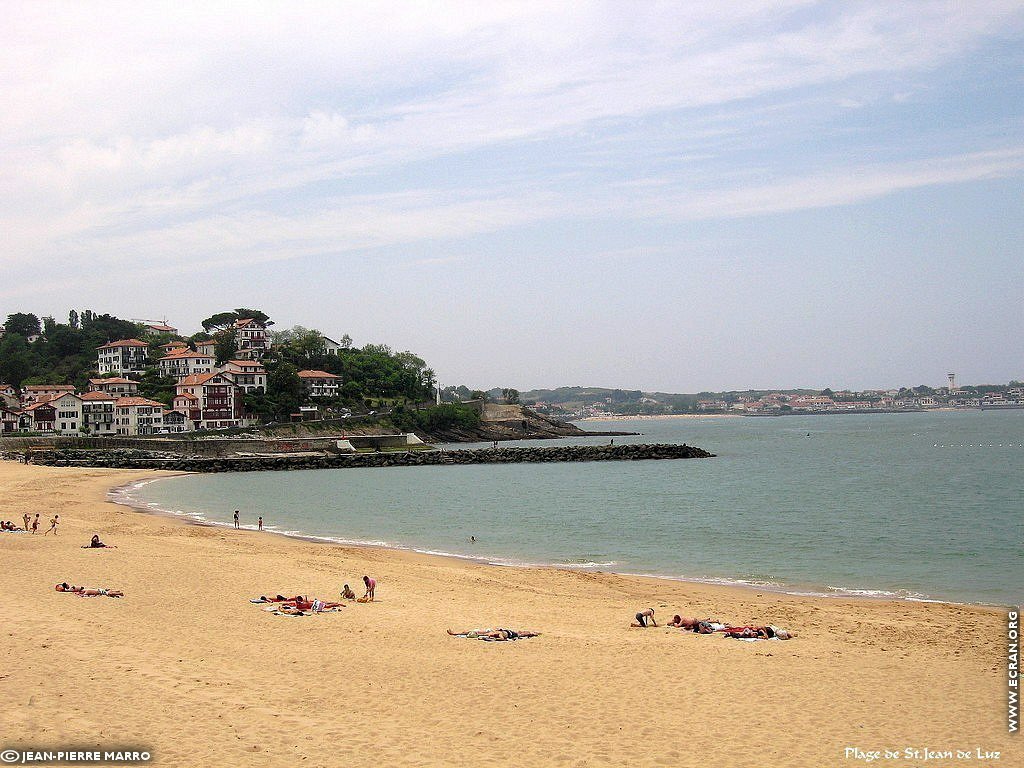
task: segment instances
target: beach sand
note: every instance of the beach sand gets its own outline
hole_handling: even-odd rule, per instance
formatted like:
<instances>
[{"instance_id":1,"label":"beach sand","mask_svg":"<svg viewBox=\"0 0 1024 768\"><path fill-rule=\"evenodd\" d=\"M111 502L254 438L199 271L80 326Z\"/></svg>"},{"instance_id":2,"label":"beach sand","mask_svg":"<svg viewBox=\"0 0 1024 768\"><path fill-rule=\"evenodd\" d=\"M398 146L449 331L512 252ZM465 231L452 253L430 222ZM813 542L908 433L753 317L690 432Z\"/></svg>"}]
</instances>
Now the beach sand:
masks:
<instances>
[{"instance_id":1,"label":"beach sand","mask_svg":"<svg viewBox=\"0 0 1024 768\"><path fill-rule=\"evenodd\" d=\"M727 765L850 766L864 763L845 756L844 749L986 750L1002 754L988 765L1022 765L1020 737L1006 734L1006 613L1000 609L941 604L797 597L745 589L561 570L500 568L388 550L316 544L268 534L192 525L105 502L107 489L154 473L25 466L0 461L0 517L20 521L23 511L62 515L59 535L0 534L0 571L4 595L0 674L0 748L145 748L165 766L298 766L461 765L488 766ZM662 621L676 612L743 623L772 623L799 631L795 640L748 643L660 628L629 629L634 612L650 605ZM276 617L247 601L261 593L302 593L334 598L345 581L358 591L364 572L378 578L378 602L307 618ZM491 643L447 637L445 628L504 626L541 631L542 637L511 643ZM125 599L85 598L54 592L53 584L61 581L124 589ZM94 532L118 549L81 550ZM964 761L936 759L929 766L964 765ZM905 759L874 764L924 765Z\"/></svg>"}]
</instances>

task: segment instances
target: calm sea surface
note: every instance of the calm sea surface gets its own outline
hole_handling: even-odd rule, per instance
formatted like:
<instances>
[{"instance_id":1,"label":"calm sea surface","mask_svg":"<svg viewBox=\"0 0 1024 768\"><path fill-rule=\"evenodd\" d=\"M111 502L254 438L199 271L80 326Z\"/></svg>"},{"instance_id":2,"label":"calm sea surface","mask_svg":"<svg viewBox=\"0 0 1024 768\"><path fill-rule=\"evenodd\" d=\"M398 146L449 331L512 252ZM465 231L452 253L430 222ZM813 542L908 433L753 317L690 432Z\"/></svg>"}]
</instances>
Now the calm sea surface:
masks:
<instances>
[{"instance_id":1,"label":"calm sea surface","mask_svg":"<svg viewBox=\"0 0 1024 768\"><path fill-rule=\"evenodd\" d=\"M717 458L700 460L364 469L200 475L166 479L124 490L123 501L226 525L237 507L247 528L262 514L269 530L477 558L497 564L543 564L711 581L747 583L799 593L884 595L1018 605L1024 593L1024 410L749 418L667 419L584 423L584 428L640 431L642 437L616 438L616 442L687 442L718 454ZM609 438L583 438L558 442L603 444Z\"/></svg>"}]
</instances>

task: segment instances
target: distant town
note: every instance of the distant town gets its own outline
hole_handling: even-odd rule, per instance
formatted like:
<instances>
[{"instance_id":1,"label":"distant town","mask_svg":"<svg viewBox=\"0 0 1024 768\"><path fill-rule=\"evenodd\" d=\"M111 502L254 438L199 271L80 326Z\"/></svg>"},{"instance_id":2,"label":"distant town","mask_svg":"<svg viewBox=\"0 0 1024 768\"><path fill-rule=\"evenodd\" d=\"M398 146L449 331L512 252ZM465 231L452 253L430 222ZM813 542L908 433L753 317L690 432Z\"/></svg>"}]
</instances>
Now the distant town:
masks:
<instances>
[{"instance_id":1,"label":"distant town","mask_svg":"<svg viewBox=\"0 0 1024 768\"><path fill-rule=\"evenodd\" d=\"M886 413L944 409L1005 409L1024 408L1024 383L1017 381L992 385L958 385L955 373L947 373L945 386L933 388L926 385L883 390L819 390L736 391L716 393L680 394L574 387L516 393L517 400L543 414L568 419L619 416L693 414L728 414L748 416L778 416L790 414ZM499 398L509 390L493 390L488 396Z\"/></svg>"}]
</instances>

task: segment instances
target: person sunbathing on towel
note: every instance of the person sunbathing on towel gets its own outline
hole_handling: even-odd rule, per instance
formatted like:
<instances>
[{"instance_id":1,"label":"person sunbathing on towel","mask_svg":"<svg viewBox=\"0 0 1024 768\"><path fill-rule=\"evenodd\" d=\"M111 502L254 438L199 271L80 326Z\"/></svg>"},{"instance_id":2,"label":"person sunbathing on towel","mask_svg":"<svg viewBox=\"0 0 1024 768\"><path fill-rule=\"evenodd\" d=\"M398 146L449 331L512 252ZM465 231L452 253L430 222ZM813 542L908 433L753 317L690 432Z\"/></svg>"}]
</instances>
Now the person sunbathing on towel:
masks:
<instances>
[{"instance_id":1,"label":"person sunbathing on towel","mask_svg":"<svg viewBox=\"0 0 1024 768\"><path fill-rule=\"evenodd\" d=\"M783 640L787 640L796 636L793 632L770 625L766 626L725 627L722 631L726 637L741 639L768 639L775 638Z\"/></svg>"},{"instance_id":2,"label":"person sunbathing on towel","mask_svg":"<svg viewBox=\"0 0 1024 768\"><path fill-rule=\"evenodd\" d=\"M682 617L679 615L674 615L673 618L666 626L685 629L689 630L693 630L694 626L699 622L696 618L686 617Z\"/></svg>"},{"instance_id":3,"label":"person sunbathing on towel","mask_svg":"<svg viewBox=\"0 0 1024 768\"><path fill-rule=\"evenodd\" d=\"M447 634L451 636L490 641L506 641L526 638L537 637L540 633L523 630L524 631L517 631L509 629L497 629L469 630L461 632L454 632L448 628Z\"/></svg>"},{"instance_id":4,"label":"person sunbathing on towel","mask_svg":"<svg viewBox=\"0 0 1024 768\"><path fill-rule=\"evenodd\" d=\"M77 594L81 596L97 596L124 597L123 591L103 588L88 588L61 583L55 586L56 591L61 592L69 592Z\"/></svg>"}]
</instances>

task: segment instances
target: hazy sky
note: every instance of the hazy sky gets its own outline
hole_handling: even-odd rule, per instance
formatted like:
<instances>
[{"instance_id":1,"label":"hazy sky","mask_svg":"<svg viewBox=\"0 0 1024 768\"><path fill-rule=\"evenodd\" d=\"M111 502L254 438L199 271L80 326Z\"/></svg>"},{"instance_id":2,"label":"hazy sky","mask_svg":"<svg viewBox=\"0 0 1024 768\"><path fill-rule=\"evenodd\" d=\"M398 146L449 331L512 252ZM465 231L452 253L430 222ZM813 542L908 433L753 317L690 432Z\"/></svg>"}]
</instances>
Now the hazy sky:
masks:
<instances>
[{"instance_id":1,"label":"hazy sky","mask_svg":"<svg viewBox=\"0 0 1024 768\"><path fill-rule=\"evenodd\" d=\"M441 383L527 388L580 384L675 391L748 387L940 385L953 369L963 384L1024 378L1024 10L1023 2L771 2L581 3L52 3L0 1L0 312L27 311L64 318L72 306L134 318L163 318L189 332L214 311L241 306L262 307L283 327L299 324L419 353L436 368Z\"/></svg>"}]
</instances>

